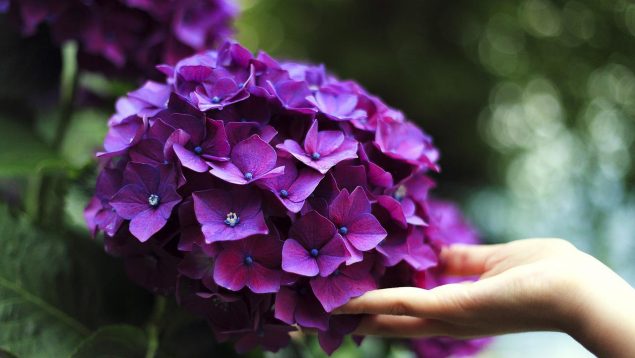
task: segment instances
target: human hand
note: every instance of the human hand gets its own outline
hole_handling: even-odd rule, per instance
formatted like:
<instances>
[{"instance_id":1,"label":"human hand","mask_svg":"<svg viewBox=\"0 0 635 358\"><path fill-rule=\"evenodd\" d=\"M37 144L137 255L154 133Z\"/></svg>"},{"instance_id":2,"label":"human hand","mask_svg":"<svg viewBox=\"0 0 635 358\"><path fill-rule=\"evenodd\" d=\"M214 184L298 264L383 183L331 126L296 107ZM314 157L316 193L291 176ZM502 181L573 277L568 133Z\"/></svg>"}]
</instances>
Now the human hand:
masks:
<instances>
[{"instance_id":1,"label":"human hand","mask_svg":"<svg viewBox=\"0 0 635 358\"><path fill-rule=\"evenodd\" d=\"M335 313L368 314L358 329L358 334L404 337L438 336L473 337L528 331L561 331L569 333L596 354L615 356L635 356L635 345L632 338L635 334L635 290L616 274L596 259L578 250L567 241L555 239L527 239L500 245L480 246L455 245L442 250L441 259L446 274L458 276L480 276L479 281L445 285L429 290L407 287L376 290L352 300Z\"/></svg>"}]
</instances>

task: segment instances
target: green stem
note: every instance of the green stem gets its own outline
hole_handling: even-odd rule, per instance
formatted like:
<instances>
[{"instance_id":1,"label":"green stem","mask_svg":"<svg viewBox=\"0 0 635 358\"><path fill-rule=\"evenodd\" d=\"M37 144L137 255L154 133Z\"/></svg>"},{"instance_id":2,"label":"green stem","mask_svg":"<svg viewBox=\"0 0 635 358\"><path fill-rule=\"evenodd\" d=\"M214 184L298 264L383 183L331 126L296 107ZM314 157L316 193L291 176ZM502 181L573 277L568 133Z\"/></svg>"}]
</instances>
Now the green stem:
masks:
<instances>
[{"instance_id":1,"label":"green stem","mask_svg":"<svg viewBox=\"0 0 635 358\"><path fill-rule=\"evenodd\" d=\"M41 227L51 227L59 224L63 217L63 213L58 202L59 198L59 193L64 191L67 179L65 173L55 172L37 173L30 186L25 205L27 211L37 225ZM63 64L60 82L60 109L59 116L51 144L54 151L60 152L73 115L75 97L78 84L77 49L77 44L71 41L64 44L62 50Z\"/></svg>"},{"instance_id":2,"label":"green stem","mask_svg":"<svg viewBox=\"0 0 635 358\"><path fill-rule=\"evenodd\" d=\"M154 305L153 310L148 322L146 330L147 330L148 342L146 353L146 358L154 358L158 350L159 345L159 341L160 325L166 307L167 301L165 297L161 296L156 296Z\"/></svg>"},{"instance_id":3,"label":"green stem","mask_svg":"<svg viewBox=\"0 0 635 358\"><path fill-rule=\"evenodd\" d=\"M61 77L60 94L60 100L61 106L59 118L52 142L53 148L57 151L61 150L72 116L75 96L77 91L79 74L77 62L77 44L74 42L68 42L64 44L62 51L63 61L63 65Z\"/></svg>"}]
</instances>

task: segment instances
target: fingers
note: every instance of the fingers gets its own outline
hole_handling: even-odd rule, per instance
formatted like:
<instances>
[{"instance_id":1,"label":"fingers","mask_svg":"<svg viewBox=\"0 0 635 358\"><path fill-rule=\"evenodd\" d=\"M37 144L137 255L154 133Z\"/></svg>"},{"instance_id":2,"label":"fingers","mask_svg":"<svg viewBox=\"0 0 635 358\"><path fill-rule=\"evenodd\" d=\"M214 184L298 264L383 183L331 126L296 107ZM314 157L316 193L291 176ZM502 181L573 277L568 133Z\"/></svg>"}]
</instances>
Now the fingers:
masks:
<instances>
[{"instance_id":1,"label":"fingers","mask_svg":"<svg viewBox=\"0 0 635 358\"><path fill-rule=\"evenodd\" d=\"M460 276L472 276L481 275L487 271L487 262L495 252L499 250L501 245L471 245L455 244L443 249L441 253L441 260L446 274Z\"/></svg>"},{"instance_id":2,"label":"fingers","mask_svg":"<svg viewBox=\"0 0 635 358\"><path fill-rule=\"evenodd\" d=\"M436 301L432 294L427 290L411 287L399 287L370 291L359 297L351 300L345 305L337 309L334 314L384 314L398 316L421 316L425 313L433 312L436 305Z\"/></svg>"},{"instance_id":3,"label":"fingers","mask_svg":"<svg viewBox=\"0 0 635 358\"><path fill-rule=\"evenodd\" d=\"M404 338L417 338L425 336L443 336L454 335L452 324L440 321L415 317L383 315L369 315L364 318L355 332L355 334L387 337Z\"/></svg>"}]
</instances>

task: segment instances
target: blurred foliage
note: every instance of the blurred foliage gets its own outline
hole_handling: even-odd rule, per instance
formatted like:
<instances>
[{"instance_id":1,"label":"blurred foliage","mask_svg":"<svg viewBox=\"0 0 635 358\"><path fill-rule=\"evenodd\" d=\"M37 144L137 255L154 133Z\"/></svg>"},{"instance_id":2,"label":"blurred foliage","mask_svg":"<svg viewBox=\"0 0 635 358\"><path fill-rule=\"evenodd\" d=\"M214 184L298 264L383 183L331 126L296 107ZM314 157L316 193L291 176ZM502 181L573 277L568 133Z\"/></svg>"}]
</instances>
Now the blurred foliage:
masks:
<instances>
[{"instance_id":1,"label":"blurred foliage","mask_svg":"<svg viewBox=\"0 0 635 358\"><path fill-rule=\"evenodd\" d=\"M544 235L565 237L619 270L629 280L635 283L635 173L633 169L635 132L635 4L625 0L420 1L398 0L241 0L244 12L237 24L238 39L252 50L262 49L278 57L323 63L339 77L354 79L404 113L431 134L442 151L442 173L438 176L441 195L462 201L488 242ZM51 45L44 27L33 37L23 40L0 16L0 199L11 207L0 203L0 356L143 356L154 349L159 357L235 356L231 347L216 344L206 324L181 310L171 300L158 312L152 296L128 283L121 262L104 254L99 240L89 240L81 213L93 189L96 164L92 157L101 144L116 98L136 86L91 73L77 73L68 61L62 66L62 51ZM359 349L349 339L333 357L408 357L407 347L397 342L368 338ZM314 337L300 337L278 355L253 352L250 357L323 357ZM61 127L65 136L55 138Z\"/></svg>"}]
</instances>

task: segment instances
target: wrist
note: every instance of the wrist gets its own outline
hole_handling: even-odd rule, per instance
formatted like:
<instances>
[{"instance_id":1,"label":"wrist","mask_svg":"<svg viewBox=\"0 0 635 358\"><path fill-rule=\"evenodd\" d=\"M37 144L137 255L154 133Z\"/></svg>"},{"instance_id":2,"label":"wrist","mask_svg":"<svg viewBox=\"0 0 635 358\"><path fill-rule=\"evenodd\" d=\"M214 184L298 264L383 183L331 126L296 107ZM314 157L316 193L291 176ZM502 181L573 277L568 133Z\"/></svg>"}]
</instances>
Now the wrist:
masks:
<instances>
[{"instance_id":1,"label":"wrist","mask_svg":"<svg viewBox=\"0 0 635 358\"><path fill-rule=\"evenodd\" d=\"M565 309L565 313L563 330L595 354L601 357L607 356L614 357L635 357L635 351L635 299L635 290L626 282L614 272L597 260L584 253L583 268L576 277L573 287L567 297L569 308Z\"/></svg>"}]
</instances>

